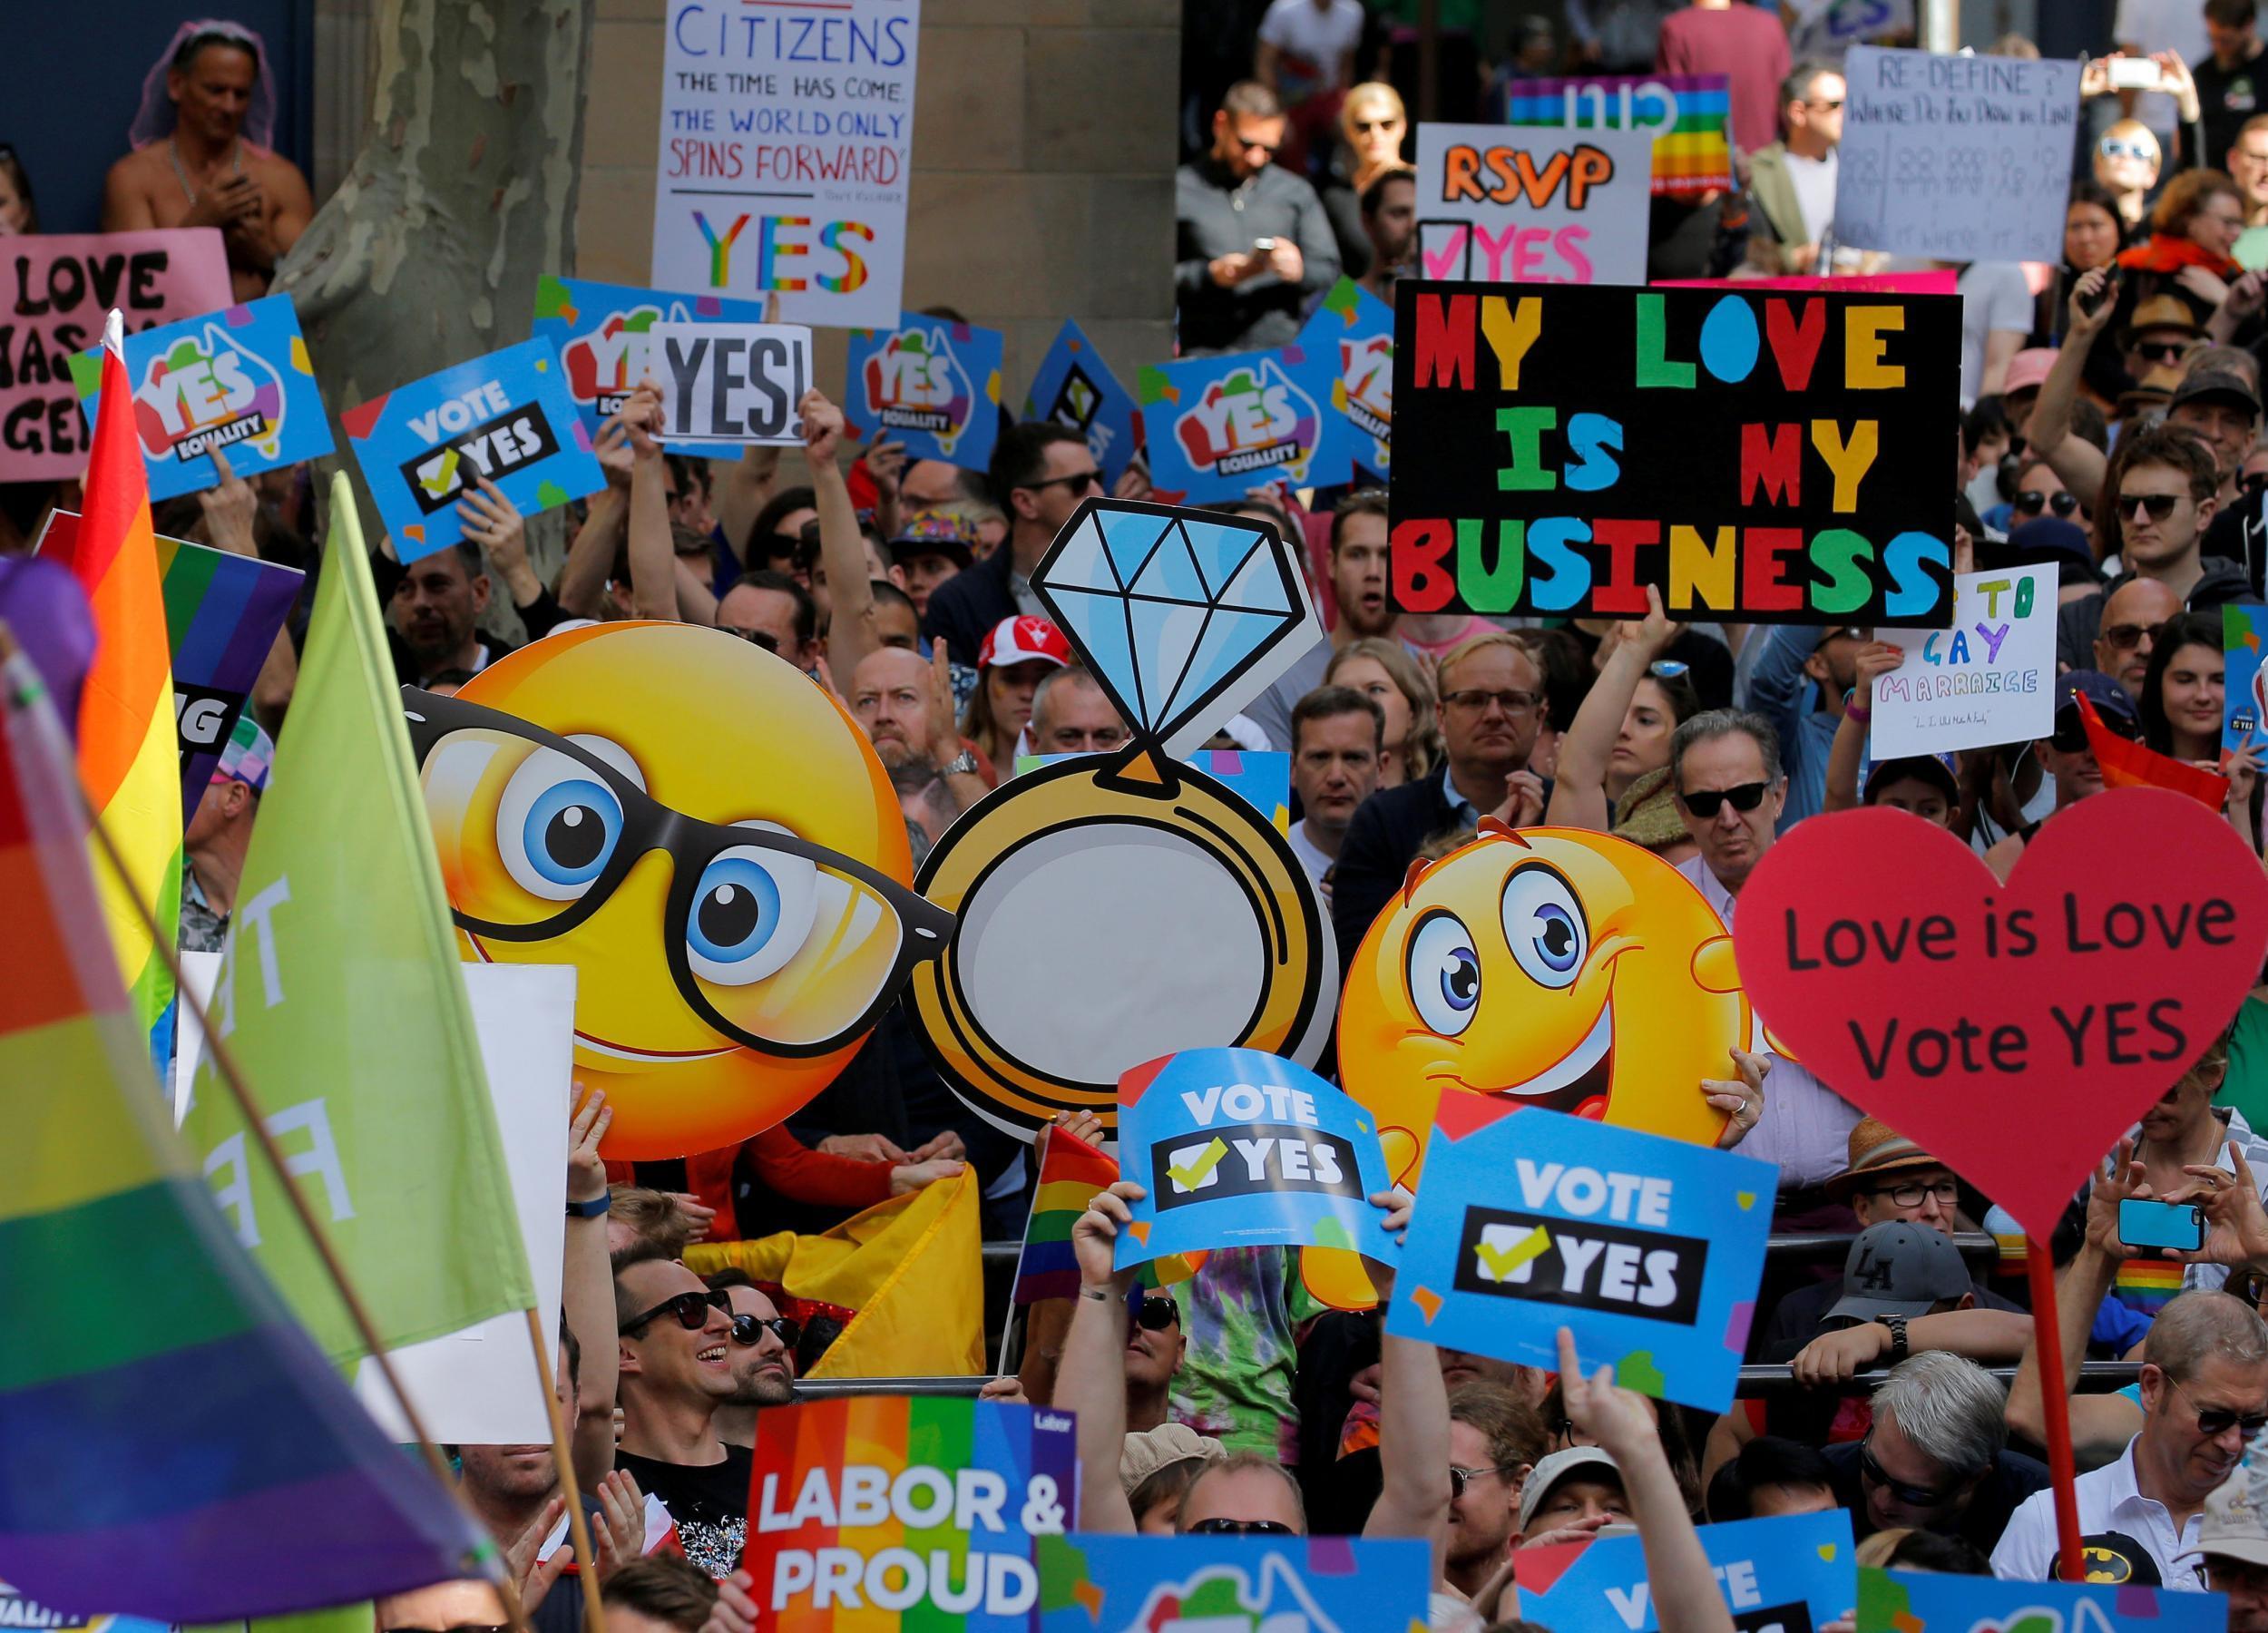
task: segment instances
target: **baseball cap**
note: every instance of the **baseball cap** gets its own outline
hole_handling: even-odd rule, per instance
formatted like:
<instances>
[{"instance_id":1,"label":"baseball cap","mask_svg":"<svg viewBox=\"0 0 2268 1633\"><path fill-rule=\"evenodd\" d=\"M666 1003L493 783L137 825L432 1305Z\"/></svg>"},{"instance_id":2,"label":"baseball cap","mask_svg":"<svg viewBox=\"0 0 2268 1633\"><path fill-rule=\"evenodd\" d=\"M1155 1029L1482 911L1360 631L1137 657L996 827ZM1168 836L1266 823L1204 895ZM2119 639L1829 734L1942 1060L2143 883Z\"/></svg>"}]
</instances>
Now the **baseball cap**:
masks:
<instances>
[{"instance_id":1,"label":"baseball cap","mask_svg":"<svg viewBox=\"0 0 2268 1633\"><path fill-rule=\"evenodd\" d=\"M2131 721L2137 719L2135 702L2114 679L2095 669L2068 670L2058 677L2054 695L2056 714L2060 714L2068 709L2076 710L2076 699L2083 695L2094 703L2098 712L2116 713Z\"/></svg>"},{"instance_id":2,"label":"baseball cap","mask_svg":"<svg viewBox=\"0 0 2268 1633\"><path fill-rule=\"evenodd\" d=\"M2256 1437L2246 1450L2238 1465L2207 1499L2200 1523L2200 1552L2268 1567L2268 1437Z\"/></svg>"},{"instance_id":3,"label":"baseball cap","mask_svg":"<svg viewBox=\"0 0 2268 1633\"><path fill-rule=\"evenodd\" d=\"M1931 754L1891 758L1875 762L1867 771L1863 783L1862 804L1873 804L1878 789L1902 778L1917 778L1937 787L1949 801L1958 802L1958 785L1952 758L1947 754Z\"/></svg>"},{"instance_id":4,"label":"baseball cap","mask_svg":"<svg viewBox=\"0 0 2268 1633\"><path fill-rule=\"evenodd\" d=\"M1579 1445L1548 1454L1535 1464L1521 1489L1519 1514L1520 1528L1524 1530L1556 1483L1578 1471L1589 1467L1603 1468L1613 1475L1617 1484L1622 1483L1618 1464L1611 1453L1597 1446Z\"/></svg>"},{"instance_id":5,"label":"baseball cap","mask_svg":"<svg viewBox=\"0 0 2268 1633\"><path fill-rule=\"evenodd\" d=\"M268 733L247 713L240 714L228 742L222 747L214 777L230 778L245 783L256 795L265 791L275 748Z\"/></svg>"},{"instance_id":6,"label":"baseball cap","mask_svg":"<svg viewBox=\"0 0 2268 1633\"><path fill-rule=\"evenodd\" d=\"M1870 1227L1854 1239L1846 1259L1843 1296L1829 1310L1822 1322L1848 1317L1863 1323L1886 1315L1914 1316L1925 1314L1939 1301L1957 1298L1971 1290L1971 1281L1958 1249L1948 1237L1931 1227L1888 1220Z\"/></svg>"},{"instance_id":7,"label":"baseball cap","mask_svg":"<svg viewBox=\"0 0 2268 1633\"><path fill-rule=\"evenodd\" d=\"M1129 1497L1142 1482L1162 1469L1188 1460L1217 1461L1227 1456L1226 1448L1218 1439L1202 1435L1185 1424L1168 1422L1146 1432L1129 1433L1124 1435L1119 1469L1122 1487Z\"/></svg>"},{"instance_id":8,"label":"baseball cap","mask_svg":"<svg viewBox=\"0 0 2268 1633\"><path fill-rule=\"evenodd\" d=\"M2192 401L2216 400L2240 406L2255 418L2262 413L2259 396L2241 376L2224 369L2192 370L2173 393L2168 404L2169 410Z\"/></svg>"},{"instance_id":9,"label":"baseball cap","mask_svg":"<svg viewBox=\"0 0 2268 1633\"><path fill-rule=\"evenodd\" d=\"M2057 349L2050 347L2030 347L2019 351L2011 357L2005 372L2002 391L2003 398L2025 391L2037 389L2046 381L2058 355Z\"/></svg>"},{"instance_id":10,"label":"baseball cap","mask_svg":"<svg viewBox=\"0 0 2268 1633\"><path fill-rule=\"evenodd\" d=\"M977 655L976 667L980 671L999 665L1012 665L1032 660L1042 660L1060 666L1069 666L1072 660L1071 648L1062 631L1049 620L1029 615L1019 615L1003 620L984 635Z\"/></svg>"},{"instance_id":11,"label":"baseball cap","mask_svg":"<svg viewBox=\"0 0 2268 1633\"><path fill-rule=\"evenodd\" d=\"M923 508L907 512L888 545L894 562L925 554L941 554L950 557L965 569L973 560L973 541L965 533L960 517L942 509Z\"/></svg>"}]
</instances>

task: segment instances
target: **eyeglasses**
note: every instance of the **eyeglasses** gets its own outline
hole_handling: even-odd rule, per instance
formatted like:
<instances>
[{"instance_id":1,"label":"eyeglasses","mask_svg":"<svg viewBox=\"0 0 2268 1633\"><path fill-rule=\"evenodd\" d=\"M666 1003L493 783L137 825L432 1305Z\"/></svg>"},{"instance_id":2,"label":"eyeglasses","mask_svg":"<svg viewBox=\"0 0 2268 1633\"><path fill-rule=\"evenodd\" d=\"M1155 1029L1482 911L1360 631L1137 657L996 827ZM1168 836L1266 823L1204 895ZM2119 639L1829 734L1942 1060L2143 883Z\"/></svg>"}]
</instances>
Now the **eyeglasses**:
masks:
<instances>
[{"instance_id":1,"label":"eyeglasses","mask_svg":"<svg viewBox=\"0 0 2268 1633\"><path fill-rule=\"evenodd\" d=\"M2089 748L2084 719L2075 707L2067 707L2057 713L2054 721L2055 729L2049 740L2054 748L2066 753L2082 752ZM2097 709L2097 719L2103 728L2114 735L2130 741L2140 740L2141 729L2138 722L2122 714Z\"/></svg>"},{"instance_id":2,"label":"eyeglasses","mask_svg":"<svg viewBox=\"0 0 2268 1633\"><path fill-rule=\"evenodd\" d=\"M640 859L655 850L669 855L672 877L659 926L679 994L705 1024L738 1045L776 1057L807 1058L829 1053L870 1031L916 963L943 953L953 917L869 865L774 826L725 826L691 817L658 802L621 769L583 746L496 709L405 687L404 708L455 924L474 937L516 943L545 942L576 930L607 903ZM797 979L769 982L786 969Z\"/></svg>"},{"instance_id":3,"label":"eyeglasses","mask_svg":"<svg viewBox=\"0 0 2268 1633\"><path fill-rule=\"evenodd\" d=\"M1910 1484L1892 1478L1871 1453L1871 1434L1861 1442L1860 1460L1862 1476L1867 1481L1883 1487L1899 1501L1914 1507L1933 1508L1945 1503L1959 1490L1959 1482L1941 1490Z\"/></svg>"},{"instance_id":4,"label":"eyeglasses","mask_svg":"<svg viewBox=\"0 0 2268 1633\"><path fill-rule=\"evenodd\" d=\"M2163 621L2151 624L2121 623L2104 626L2100 631L2101 639L2116 650L2126 650L2135 649L2146 640L2153 644L2163 636L2166 624Z\"/></svg>"},{"instance_id":5,"label":"eyeglasses","mask_svg":"<svg viewBox=\"0 0 2268 1633\"><path fill-rule=\"evenodd\" d=\"M1370 120L1356 118L1352 121L1353 129L1357 132L1365 133L1374 131L1386 131L1399 128L1403 122L1391 116Z\"/></svg>"},{"instance_id":6,"label":"eyeglasses","mask_svg":"<svg viewBox=\"0 0 2268 1633\"><path fill-rule=\"evenodd\" d=\"M1728 801L1735 811L1745 813L1756 809L1772 786L1765 782L1751 782L1723 790L1678 791L1677 798L1694 816L1704 820L1713 820Z\"/></svg>"},{"instance_id":7,"label":"eyeglasses","mask_svg":"<svg viewBox=\"0 0 2268 1633\"><path fill-rule=\"evenodd\" d=\"M1476 713L1483 713L1492 703L1508 715L1519 715L1532 712L1541 700L1540 694L1528 691L1470 689L1446 693L1442 699L1445 704Z\"/></svg>"},{"instance_id":8,"label":"eyeglasses","mask_svg":"<svg viewBox=\"0 0 2268 1633\"><path fill-rule=\"evenodd\" d=\"M1091 469L1066 475L1014 484L1020 488L1035 493L1059 485L1068 486L1075 493L1083 493L1090 490L1101 491L1105 485L1100 470Z\"/></svg>"},{"instance_id":9,"label":"eyeglasses","mask_svg":"<svg viewBox=\"0 0 2268 1633\"><path fill-rule=\"evenodd\" d=\"M2187 341L2162 341L2158 342L2136 342L2130 349L2146 361L2171 364L2177 362L2187 347Z\"/></svg>"},{"instance_id":10,"label":"eyeglasses","mask_svg":"<svg viewBox=\"0 0 2268 1633\"><path fill-rule=\"evenodd\" d=\"M2130 495L2122 491L2117 496L2117 514L2122 521L2136 519L2136 513L2139 509L2150 521L2162 522L2167 519L2186 496L2180 494L2152 494Z\"/></svg>"},{"instance_id":11,"label":"eyeglasses","mask_svg":"<svg viewBox=\"0 0 2268 1633\"><path fill-rule=\"evenodd\" d=\"M2105 157L2130 159L2154 162L2159 156L2156 146L2124 139L2107 136L2097 142L2097 152Z\"/></svg>"},{"instance_id":12,"label":"eyeglasses","mask_svg":"<svg viewBox=\"0 0 2268 1633\"><path fill-rule=\"evenodd\" d=\"M770 632L758 629L742 628L719 624L716 628L758 646L767 651L777 655L778 644L776 637Z\"/></svg>"},{"instance_id":13,"label":"eyeglasses","mask_svg":"<svg viewBox=\"0 0 2268 1633\"><path fill-rule=\"evenodd\" d=\"M1185 1534L1197 1535L1237 1535L1253 1534L1276 1536L1293 1536L1297 1534L1291 1526L1277 1521L1241 1521L1224 1518L1208 1518L1191 1524Z\"/></svg>"},{"instance_id":14,"label":"eyeglasses","mask_svg":"<svg viewBox=\"0 0 2268 1633\"><path fill-rule=\"evenodd\" d=\"M1673 660L1659 660L1649 664L1647 672L1657 679L1673 680L1689 674L1690 665L1685 661Z\"/></svg>"},{"instance_id":15,"label":"eyeglasses","mask_svg":"<svg viewBox=\"0 0 2268 1633\"><path fill-rule=\"evenodd\" d=\"M1473 1480L1492 1474L1502 1475L1510 1472L1508 1467L1501 1465L1470 1468L1450 1465L1449 1472L1452 1499L1461 1499L1469 1483Z\"/></svg>"},{"instance_id":16,"label":"eyeglasses","mask_svg":"<svg viewBox=\"0 0 2268 1633\"><path fill-rule=\"evenodd\" d=\"M2077 511L2078 504L2077 495L2067 491L2059 491L2050 494L2036 490L2026 490L2018 494L2012 503L2012 511L2019 514L2038 515L2045 509L2051 510L2055 516L2068 518Z\"/></svg>"},{"instance_id":17,"label":"eyeglasses","mask_svg":"<svg viewBox=\"0 0 2268 1633\"><path fill-rule=\"evenodd\" d=\"M2230 1408L2200 1408L2175 1380L2168 1374L2166 1381L2195 1414L2199 1433L2207 1436L2218 1436L2233 1426L2241 1426L2245 1439L2249 1441L2268 1426L2268 1413L2241 1413Z\"/></svg>"},{"instance_id":18,"label":"eyeglasses","mask_svg":"<svg viewBox=\"0 0 2268 1633\"><path fill-rule=\"evenodd\" d=\"M1888 1197L1895 1206L1903 1208L1920 1208L1927 1198L1931 1198L1949 1208L1959 1202L1959 1181L1949 1178L1929 1183L1911 1181L1873 1188L1867 1194L1877 1198Z\"/></svg>"},{"instance_id":19,"label":"eyeglasses","mask_svg":"<svg viewBox=\"0 0 2268 1633\"><path fill-rule=\"evenodd\" d=\"M761 1343L760 1334L767 1328L787 1349L794 1350L802 1336L802 1326L795 1320L782 1316L766 1318L748 1314L731 1315L731 1337L735 1343L745 1347L755 1347Z\"/></svg>"},{"instance_id":20,"label":"eyeglasses","mask_svg":"<svg viewBox=\"0 0 2268 1633\"><path fill-rule=\"evenodd\" d=\"M672 1315L686 1331L699 1331L706 1325L709 1310L714 1309L731 1315L729 1294L722 1289L704 1292L686 1292L658 1304L619 1327L619 1333L627 1335L634 1335L665 1313Z\"/></svg>"},{"instance_id":21,"label":"eyeglasses","mask_svg":"<svg viewBox=\"0 0 2268 1633\"><path fill-rule=\"evenodd\" d=\"M1143 1296L1137 1313L1137 1322L1143 1330L1157 1331L1178 1325L1178 1310L1177 1302L1170 1295L1154 1294Z\"/></svg>"}]
</instances>

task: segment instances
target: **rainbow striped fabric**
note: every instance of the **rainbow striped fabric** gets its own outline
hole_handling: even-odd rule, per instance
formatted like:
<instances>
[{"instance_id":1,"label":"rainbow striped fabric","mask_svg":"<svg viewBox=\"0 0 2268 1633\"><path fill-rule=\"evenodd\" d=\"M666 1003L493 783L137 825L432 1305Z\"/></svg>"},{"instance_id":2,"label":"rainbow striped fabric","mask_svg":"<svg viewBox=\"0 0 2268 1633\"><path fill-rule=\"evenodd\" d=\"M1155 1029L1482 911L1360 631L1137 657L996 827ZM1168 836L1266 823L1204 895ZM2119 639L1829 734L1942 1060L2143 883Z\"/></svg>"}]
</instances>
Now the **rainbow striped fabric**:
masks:
<instances>
[{"instance_id":1,"label":"rainbow striped fabric","mask_svg":"<svg viewBox=\"0 0 2268 1633\"><path fill-rule=\"evenodd\" d=\"M2218 815L2231 791L2229 779L2156 751L2137 741L2120 737L2105 727L2091 699L2080 695L2078 704L2087 735L2107 787L2159 787L2195 798Z\"/></svg>"},{"instance_id":2,"label":"rainbow striped fabric","mask_svg":"<svg viewBox=\"0 0 2268 1633\"><path fill-rule=\"evenodd\" d=\"M2132 1258L2120 1262L2115 1276L2110 1296L2137 1314L2153 1318L2183 1288L2185 1271L2183 1264L2159 1259Z\"/></svg>"},{"instance_id":3,"label":"rainbow striped fabric","mask_svg":"<svg viewBox=\"0 0 2268 1633\"><path fill-rule=\"evenodd\" d=\"M1519 126L1629 129L1634 123L1660 125L1660 103L1669 101L1671 118L1654 142L1652 191L1657 194L1688 194L1733 186L1731 154L1726 134L1730 83L1728 75L1658 75L1530 79L1513 82L1505 92L1505 123Z\"/></svg>"},{"instance_id":4,"label":"rainbow striped fabric","mask_svg":"<svg viewBox=\"0 0 2268 1633\"><path fill-rule=\"evenodd\" d=\"M97 850L93 865L103 919L118 955L132 1012L161 1050L171 1039L172 980L142 919L142 907L151 907L169 941L176 934L182 870L183 822L167 617L148 499L146 469L131 416L116 416L96 425L85 484L85 502L72 569L92 607L98 644L82 694L78 735L79 772L87 800L126 864L123 880ZM103 386L115 402L130 399L120 315L112 311L103 337Z\"/></svg>"},{"instance_id":5,"label":"rainbow striped fabric","mask_svg":"<svg viewBox=\"0 0 2268 1633\"><path fill-rule=\"evenodd\" d=\"M203 1623L333 1605L478 1569L494 1550L422 1468L391 1446L242 1251L171 1124L100 914L71 784L71 748L28 658L11 649L0 674L0 897L9 904L10 974L0 992L0 1578L51 1611ZM179 812L170 745L162 766L164 803Z\"/></svg>"},{"instance_id":6,"label":"rainbow striped fabric","mask_svg":"<svg viewBox=\"0 0 2268 1633\"><path fill-rule=\"evenodd\" d=\"M1116 1159L1060 1128L1051 1129L1041 1161L1012 1293L1013 1303L1023 1305L1044 1299L1077 1297L1079 1276L1071 1242L1071 1227L1094 1196L1120 1178ZM1177 1255L1146 1265L1136 1278L1141 1286L1169 1286L1192 1277L1206 1257L1204 1254Z\"/></svg>"}]
</instances>

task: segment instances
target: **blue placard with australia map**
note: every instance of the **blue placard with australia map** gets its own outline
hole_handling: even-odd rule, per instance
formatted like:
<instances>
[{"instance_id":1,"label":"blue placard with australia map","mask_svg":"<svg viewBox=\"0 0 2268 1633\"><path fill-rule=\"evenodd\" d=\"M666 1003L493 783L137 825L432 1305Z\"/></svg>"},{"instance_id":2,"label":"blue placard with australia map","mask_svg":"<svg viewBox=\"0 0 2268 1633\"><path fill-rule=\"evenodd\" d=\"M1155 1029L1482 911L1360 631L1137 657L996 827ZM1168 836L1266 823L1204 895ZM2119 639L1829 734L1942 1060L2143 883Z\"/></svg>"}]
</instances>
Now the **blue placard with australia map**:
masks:
<instances>
[{"instance_id":1,"label":"blue placard with australia map","mask_svg":"<svg viewBox=\"0 0 2268 1633\"><path fill-rule=\"evenodd\" d=\"M593 437L650 370L647 336L656 324L696 322L753 324L767 322L765 303L705 295L675 294L547 275L539 279L530 337L550 342L558 354L566 390ZM714 455L714 446L689 446L684 451L699 455Z\"/></svg>"},{"instance_id":2,"label":"blue placard with australia map","mask_svg":"<svg viewBox=\"0 0 2268 1633\"><path fill-rule=\"evenodd\" d=\"M1207 357L1144 367L1137 386L1155 499L1176 504L1204 504L1230 499L1280 482L1293 487L1337 485L1350 474L1342 439L1329 435L1334 374L1319 351L1297 343L1271 350Z\"/></svg>"},{"instance_id":3,"label":"blue placard with australia map","mask_svg":"<svg viewBox=\"0 0 2268 1633\"><path fill-rule=\"evenodd\" d=\"M845 411L852 436L862 439L889 437L904 445L908 460L935 459L976 471L987 468L997 436L1004 338L1000 331L907 312L894 329L852 331L847 355Z\"/></svg>"},{"instance_id":4,"label":"blue placard with australia map","mask_svg":"<svg viewBox=\"0 0 2268 1633\"><path fill-rule=\"evenodd\" d=\"M1141 443L1140 413L1132 395L1118 379L1095 345L1074 320L1067 320L1036 368L1024 401L1023 417L1071 426L1083 435L1109 487L1114 485L1132 460Z\"/></svg>"},{"instance_id":5,"label":"blue placard with australia map","mask_svg":"<svg viewBox=\"0 0 2268 1633\"><path fill-rule=\"evenodd\" d=\"M1345 1537L1140 1536L1077 1533L1036 1537L1032 1554L1038 1575L1038 1633L1226 1633L1232 1629L1267 1633L1424 1633L1428 1621L1431 1554L1421 1540L1359 1540Z\"/></svg>"},{"instance_id":6,"label":"blue placard with australia map","mask_svg":"<svg viewBox=\"0 0 2268 1633\"><path fill-rule=\"evenodd\" d=\"M1299 335L1301 351L1317 359L1331 381L1323 469L1336 469L1344 461L1357 478L1364 473L1382 480L1390 476L1394 314L1391 307L1344 276L1325 295Z\"/></svg>"}]
</instances>

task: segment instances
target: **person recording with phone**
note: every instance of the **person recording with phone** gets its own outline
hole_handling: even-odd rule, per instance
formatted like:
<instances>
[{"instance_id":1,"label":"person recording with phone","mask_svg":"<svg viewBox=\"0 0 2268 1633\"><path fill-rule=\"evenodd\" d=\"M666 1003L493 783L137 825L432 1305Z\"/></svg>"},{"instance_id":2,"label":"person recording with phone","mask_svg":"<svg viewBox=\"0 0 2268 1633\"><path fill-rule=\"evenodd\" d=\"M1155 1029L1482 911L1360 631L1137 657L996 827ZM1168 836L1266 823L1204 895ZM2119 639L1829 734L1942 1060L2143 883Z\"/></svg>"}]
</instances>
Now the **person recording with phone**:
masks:
<instances>
[{"instance_id":1,"label":"person recording with phone","mask_svg":"<svg viewBox=\"0 0 2268 1633\"><path fill-rule=\"evenodd\" d=\"M1177 172L1177 318L1182 355L1272 347L1295 339L1308 299L1337 281L1342 265L1327 214L1309 182L1273 161L1283 142L1287 120L1274 92L1254 80L1231 85L1213 117L1211 150Z\"/></svg>"}]
</instances>

